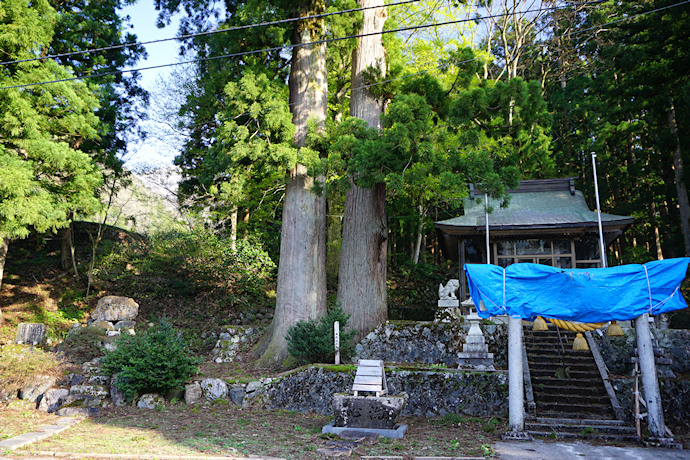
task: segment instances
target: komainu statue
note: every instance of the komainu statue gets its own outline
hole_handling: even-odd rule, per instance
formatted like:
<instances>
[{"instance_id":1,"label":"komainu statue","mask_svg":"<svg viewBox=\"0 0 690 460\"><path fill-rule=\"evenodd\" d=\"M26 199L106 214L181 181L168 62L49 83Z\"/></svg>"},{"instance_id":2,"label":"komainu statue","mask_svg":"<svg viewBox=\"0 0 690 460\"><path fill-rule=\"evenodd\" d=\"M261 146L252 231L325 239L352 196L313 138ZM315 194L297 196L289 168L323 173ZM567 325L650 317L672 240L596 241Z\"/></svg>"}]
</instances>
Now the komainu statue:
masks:
<instances>
[{"instance_id":1,"label":"komainu statue","mask_svg":"<svg viewBox=\"0 0 690 460\"><path fill-rule=\"evenodd\" d=\"M460 285L459 280L455 279L450 279L444 287L443 284L439 284L439 299L443 300L448 299L456 300L457 298L455 292L459 289Z\"/></svg>"}]
</instances>

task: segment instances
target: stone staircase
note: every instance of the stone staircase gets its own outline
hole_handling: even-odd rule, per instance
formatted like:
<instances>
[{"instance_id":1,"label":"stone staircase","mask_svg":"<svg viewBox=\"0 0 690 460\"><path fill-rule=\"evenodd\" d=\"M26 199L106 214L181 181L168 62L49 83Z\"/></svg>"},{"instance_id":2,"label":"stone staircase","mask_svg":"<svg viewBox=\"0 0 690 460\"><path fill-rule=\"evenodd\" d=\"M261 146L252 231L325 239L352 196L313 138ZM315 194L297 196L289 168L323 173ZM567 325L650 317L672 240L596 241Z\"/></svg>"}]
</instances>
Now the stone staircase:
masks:
<instances>
[{"instance_id":1,"label":"stone staircase","mask_svg":"<svg viewBox=\"0 0 690 460\"><path fill-rule=\"evenodd\" d=\"M549 331L532 331L532 327L526 327L524 331L525 344L537 417L527 420L526 429L532 435L562 438L572 438L579 437L623 441L640 441L633 428L625 425L623 421L615 420L612 406L591 351L573 351L572 346L576 333L562 330L558 331L552 326Z\"/></svg>"}]
</instances>

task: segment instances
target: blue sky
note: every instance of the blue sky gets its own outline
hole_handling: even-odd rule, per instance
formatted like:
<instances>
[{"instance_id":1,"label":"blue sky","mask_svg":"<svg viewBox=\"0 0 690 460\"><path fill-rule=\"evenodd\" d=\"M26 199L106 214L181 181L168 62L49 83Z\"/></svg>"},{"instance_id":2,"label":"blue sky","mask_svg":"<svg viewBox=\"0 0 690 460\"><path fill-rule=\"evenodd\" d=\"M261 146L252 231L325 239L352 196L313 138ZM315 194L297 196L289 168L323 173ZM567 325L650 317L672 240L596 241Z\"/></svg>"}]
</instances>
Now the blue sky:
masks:
<instances>
[{"instance_id":1,"label":"blue sky","mask_svg":"<svg viewBox=\"0 0 690 460\"><path fill-rule=\"evenodd\" d=\"M171 164L178 151L174 141L159 138L163 127L152 121L146 121L141 124L150 133L149 138L141 142L132 142L128 147L128 152L124 159L127 168L134 169L144 166L165 166ZM130 31L136 34L140 42L172 37L176 35L179 21L175 18L172 24L162 29L158 29L155 24L157 13L154 8L153 0L140 0L135 4L122 9L120 15L130 15L130 23L134 26ZM148 58L139 62L135 68L140 68L168 64L177 62L179 45L176 40L146 45ZM141 83L143 87L153 94L151 99L155 99L154 91L160 79L165 79L169 74L172 68L166 67L159 69L145 70L141 72ZM156 107L156 100L151 100L151 107Z\"/></svg>"}]
</instances>

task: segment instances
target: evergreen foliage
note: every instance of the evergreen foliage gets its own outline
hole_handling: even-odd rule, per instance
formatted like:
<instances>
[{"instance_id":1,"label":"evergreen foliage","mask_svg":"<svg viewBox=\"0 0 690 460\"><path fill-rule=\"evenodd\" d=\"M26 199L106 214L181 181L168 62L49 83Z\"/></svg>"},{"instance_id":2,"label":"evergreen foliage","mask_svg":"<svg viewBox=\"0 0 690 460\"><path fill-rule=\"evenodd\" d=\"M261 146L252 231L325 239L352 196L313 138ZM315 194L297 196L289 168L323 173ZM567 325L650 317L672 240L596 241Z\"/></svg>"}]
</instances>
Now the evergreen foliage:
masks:
<instances>
[{"instance_id":1,"label":"evergreen foliage","mask_svg":"<svg viewBox=\"0 0 690 460\"><path fill-rule=\"evenodd\" d=\"M334 322L338 320L340 329L340 351L341 359L348 359L354 352L354 346L352 340L356 333L355 331L346 331L347 322L350 316L345 314L339 306L331 309L321 318L298 322L289 328L287 336L288 348L289 353L299 361L303 363L326 363L334 361Z\"/></svg>"},{"instance_id":2,"label":"evergreen foliage","mask_svg":"<svg viewBox=\"0 0 690 460\"><path fill-rule=\"evenodd\" d=\"M161 320L157 325L139 334L132 336L123 336L118 342L117 348L113 351L107 352L103 361L103 370L108 376L117 374L116 385L130 402L140 394L148 392L159 392L163 393L179 387L189 378L197 372L198 359L191 356L182 338L167 320Z\"/></svg>"}]
</instances>

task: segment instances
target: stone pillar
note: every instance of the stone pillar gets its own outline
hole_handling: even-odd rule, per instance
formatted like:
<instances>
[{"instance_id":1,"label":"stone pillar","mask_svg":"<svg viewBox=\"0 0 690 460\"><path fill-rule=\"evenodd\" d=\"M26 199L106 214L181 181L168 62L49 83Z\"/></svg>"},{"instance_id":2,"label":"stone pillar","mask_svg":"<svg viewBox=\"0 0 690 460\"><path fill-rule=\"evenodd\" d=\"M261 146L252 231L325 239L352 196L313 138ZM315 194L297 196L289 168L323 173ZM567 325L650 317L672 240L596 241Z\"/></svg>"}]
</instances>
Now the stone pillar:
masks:
<instances>
[{"instance_id":1,"label":"stone pillar","mask_svg":"<svg viewBox=\"0 0 690 460\"><path fill-rule=\"evenodd\" d=\"M661 438L666 438L666 430L664 419L660 393L655 364L651 332L647 313L635 319L635 325L638 353L638 358L640 366L643 388L648 411L648 426L652 437Z\"/></svg>"},{"instance_id":2,"label":"stone pillar","mask_svg":"<svg viewBox=\"0 0 690 460\"><path fill-rule=\"evenodd\" d=\"M522 319L510 317L509 322L508 353L509 379L509 430L516 433L520 432L524 432L524 392L523 369L523 358L522 354L523 348L522 323Z\"/></svg>"}]
</instances>

